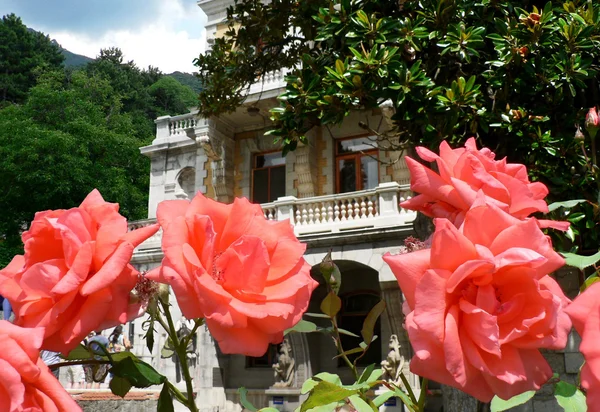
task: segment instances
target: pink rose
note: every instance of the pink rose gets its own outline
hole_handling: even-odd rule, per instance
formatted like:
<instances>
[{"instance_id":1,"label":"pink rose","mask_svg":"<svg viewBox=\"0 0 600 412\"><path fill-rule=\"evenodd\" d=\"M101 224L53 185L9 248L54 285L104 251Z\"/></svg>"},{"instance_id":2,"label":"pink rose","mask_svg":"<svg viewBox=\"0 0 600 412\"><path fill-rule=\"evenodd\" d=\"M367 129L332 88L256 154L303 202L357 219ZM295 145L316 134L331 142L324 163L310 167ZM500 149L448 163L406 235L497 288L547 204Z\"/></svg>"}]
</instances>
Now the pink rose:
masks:
<instances>
[{"instance_id":1,"label":"pink rose","mask_svg":"<svg viewBox=\"0 0 600 412\"><path fill-rule=\"evenodd\" d=\"M134 248L158 230L156 225L129 232L126 219L118 213L118 205L105 202L98 191L94 190L86 198L79 207L67 210L37 212L29 230L22 235L26 255L16 256L10 264L0 272L0 294L9 300L16 315L15 324L26 328L45 327L45 336L42 348L67 354L92 331L124 323L140 314L140 303L129 305L130 293L137 283L138 272L129 264Z\"/></svg>"},{"instance_id":2,"label":"pink rose","mask_svg":"<svg viewBox=\"0 0 600 412\"><path fill-rule=\"evenodd\" d=\"M594 283L574 300L572 304L568 306L566 310L572 321L575 328L582 338L579 350L583 353L585 360L580 376L581 385L587 392L587 403L589 412L596 412L600 411L600 283Z\"/></svg>"},{"instance_id":3,"label":"pink rose","mask_svg":"<svg viewBox=\"0 0 600 412\"><path fill-rule=\"evenodd\" d=\"M163 229L162 247L164 252L162 266L148 273L150 279L171 284L182 312L188 318L205 318L207 326L223 352L260 356L265 353L270 343L281 343L283 332L297 323L308 306L311 294L317 284L310 276L310 267L303 258L305 246L297 240L288 221L275 222L266 220L260 206L249 203L247 199L235 199L233 204L225 205L209 199L199 193L192 201L182 200L165 201L158 205L157 218Z\"/></svg>"},{"instance_id":4,"label":"pink rose","mask_svg":"<svg viewBox=\"0 0 600 412\"><path fill-rule=\"evenodd\" d=\"M406 298L405 306L406 326L415 354L411 362L411 369L414 373L457 388L483 401L490 401L495 393L504 400L528 390L539 389L552 375L552 370L537 348L559 349L565 346L571 323L563 309L569 302L556 282L546 275L564 265L564 260L553 249L549 238L542 233L534 219L521 221L504 212L496 206L483 204L484 196L480 197L466 214L462 228L458 230L448 219L435 219L436 230L433 236L431 248L394 256L387 254L383 258L390 266Z\"/></svg>"},{"instance_id":5,"label":"pink rose","mask_svg":"<svg viewBox=\"0 0 600 412\"><path fill-rule=\"evenodd\" d=\"M0 410L8 412L20 412L24 411L37 412L48 412L81 411L81 409L65 390L39 357L39 350L44 338L44 328L27 329L16 326L6 321L0 321L0 369L2 376L0 380Z\"/></svg>"},{"instance_id":6,"label":"pink rose","mask_svg":"<svg viewBox=\"0 0 600 412\"><path fill-rule=\"evenodd\" d=\"M487 202L494 204L518 219L523 220L533 213L538 212L548 213L548 207L544 199L548 193L547 187L541 182L530 183L525 165L507 163L506 158L496 161L495 154L486 148L478 150L474 138L469 138L464 148L452 149L444 140L440 145L438 155L424 147L417 147L416 151L423 160L437 163L439 174L407 156L406 160L411 176L411 189L421 194L400 204L403 208L419 211L428 216L446 218L459 227L465 215L475 200L480 190L485 194ZM552 227L562 230L568 230L568 222L540 221L542 227Z\"/></svg>"}]
</instances>

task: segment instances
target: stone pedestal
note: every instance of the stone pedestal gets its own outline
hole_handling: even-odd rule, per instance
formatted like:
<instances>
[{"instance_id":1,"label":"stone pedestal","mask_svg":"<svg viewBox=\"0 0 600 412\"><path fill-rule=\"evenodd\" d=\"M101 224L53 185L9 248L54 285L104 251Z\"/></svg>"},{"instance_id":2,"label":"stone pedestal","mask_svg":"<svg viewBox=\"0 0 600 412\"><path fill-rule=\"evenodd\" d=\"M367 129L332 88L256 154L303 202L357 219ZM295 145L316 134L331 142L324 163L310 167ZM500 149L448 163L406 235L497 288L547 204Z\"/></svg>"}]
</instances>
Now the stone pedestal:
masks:
<instances>
[{"instance_id":1,"label":"stone pedestal","mask_svg":"<svg viewBox=\"0 0 600 412\"><path fill-rule=\"evenodd\" d=\"M298 388L270 388L265 391L269 401L269 406L283 412L292 412L300 406L300 400L301 390Z\"/></svg>"}]
</instances>

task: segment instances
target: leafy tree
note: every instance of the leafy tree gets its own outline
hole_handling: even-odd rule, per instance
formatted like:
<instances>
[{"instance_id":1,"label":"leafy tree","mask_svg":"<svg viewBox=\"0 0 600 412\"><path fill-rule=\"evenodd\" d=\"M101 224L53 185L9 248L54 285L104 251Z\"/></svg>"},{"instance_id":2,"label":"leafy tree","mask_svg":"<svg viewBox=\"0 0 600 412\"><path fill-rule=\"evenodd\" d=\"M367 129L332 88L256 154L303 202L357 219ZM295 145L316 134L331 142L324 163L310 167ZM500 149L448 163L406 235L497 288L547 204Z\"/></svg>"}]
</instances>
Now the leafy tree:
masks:
<instances>
[{"instance_id":1,"label":"leafy tree","mask_svg":"<svg viewBox=\"0 0 600 412\"><path fill-rule=\"evenodd\" d=\"M150 95L154 100L154 104L156 111L159 115L178 114L187 112L190 107L197 106L197 96L191 88L183 85L173 77L165 76L149 87L148 91Z\"/></svg>"},{"instance_id":2,"label":"leafy tree","mask_svg":"<svg viewBox=\"0 0 600 412\"><path fill-rule=\"evenodd\" d=\"M20 18L13 14L3 16L0 22L0 105L10 102L15 103L20 103L24 101L28 90L35 85L38 77L42 72L56 69L61 67L64 59L58 46L50 40L48 36L28 29L22 22Z\"/></svg>"},{"instance_id":3,"label":"leafy tree","mask_svg":"<svg viewBox=\"0 0 600 412\"><path fill-rule=\"evenodd\" d=\"M199 93L202 89L202 85L200 81L194 74L186 73L176 71L168 75L169 76L174 78L182 84L191 88L195 93Z\"/></svg>"},{"instance_id":4,"label":"leafy tree","mask_svg":"<svg viewBox=\"0 0 600 412\"><path fill-rule=\"evenodd\" d=\"M133 123L132 116L122 112L122 102L108 81L98 76L89 76L83 70L70 73L52 72L41 77L38 85L32 88L27 102L23 106L11 105L0 111L0 190L4 194L0 198L0 207L3 212L0 221L0 232L5 237L0 246L0 259L5 259L12 255L19 244L19 235L38 210L68 208L78 204L94 188L98 188L108 201L120 203L122 213L130 219L137 219L146 217L148 177L148 160L139 155L138 148L145 143L130 133Z\"/></svg>"},{"instance_id":5,"label":"leafy tree","mask_svg":"<svg viewBox=\"0 0 600 412\"><path fill-rule=\"evenodd\" d=\"M100 53L94 61L87 64L85 71L92 76L101 76L109 81L113 89L120 97L123 111L132 115L133 123L132 131L138 138L150 141L154 133L154 125L155 111L148 91L149 87L162 77L162 73L156 68L150 67L146 70L142 70L132 61L124 62L123 52L118 48L100 49Z\"/></svg>"},{"instance_id":6,"label":"leafy tree","mask_svg":"<svg viewBox=\"0 0 600 412\"><path fill-rule=\"evenodd\" d=\"M592 148L588 137L582 145L574 138L577 124L583 124L588 108L599 104L600 3L584 0L555 1L435 0L316 0L301 2L290 0L238 0L228 11L229 28L225 37L216 40L211 52L195 60L204 87L199 96L201 114L207 117L231 111L242 103L248 87L269 70L290 69L286 88L272 114L274 136L282 139L287 150L293 150L311 128L341 123L351 111L379 108L384 102L394 109L393 130L373 130L366 124L360 125L380 139L380 148L399 138L403 146L425 145L435 149L444 138L456 146L472 135L502 157L508 155L511 161L527 164L534 178L550 186L552 197L559 200L584 197L590 201L587 218L574 221L575 227L586 231L581 248L596 248L598 243L598 218L599 170L589 164Z\"/></svg>"}]
</instances>

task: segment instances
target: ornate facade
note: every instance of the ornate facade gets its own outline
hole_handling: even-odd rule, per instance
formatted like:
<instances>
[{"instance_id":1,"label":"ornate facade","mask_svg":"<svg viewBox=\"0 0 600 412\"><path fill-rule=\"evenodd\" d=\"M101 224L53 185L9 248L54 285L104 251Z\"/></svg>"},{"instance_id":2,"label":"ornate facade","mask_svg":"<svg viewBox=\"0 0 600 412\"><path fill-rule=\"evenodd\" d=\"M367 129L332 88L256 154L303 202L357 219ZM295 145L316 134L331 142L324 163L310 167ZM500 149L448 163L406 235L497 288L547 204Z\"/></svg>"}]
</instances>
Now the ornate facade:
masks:
<instances>
[{"instance_id":1,"label":"ornate facade","mask_svg":"<svg viewBox=\"0 0 600 412\"><path fill-rule=\"evenodd\" d=\"M148 220L132 222L134 228L154 222L157 204L163 200L189 198L199 191L222 202L230 202L241 195L261 204L267 219L290 221L298 238L307 244L306 260L313 266L314 276L318 279L318 264L329 251L342 273L341 297L344 305L339 317L343 328L359 329L370 308L382 298L386 300L388 308L376 326L377 342L364 357L370 363L388 362L389 373L396 374L400 368L407 372L410 349L402 323L402 296L391 270L383 263L382 254L399 252L405 237L413 235L414 213L400 208L398 203L410 196L408 172L401 153L378 150L358 125L360 121L387 126L386 111L353 113L340 127L312 130L307 143L285 157L281 156L280 147L264 134L269 124L268 114L283 86L283 72L270 73L250 88L247 100L236 112L213 119L198 118L195 111L156 118L157 134L151 145L140 149L151 161ZM318 334L288 334L283 346L275 347L262 358L250 358L221 354L206 329L201 328L196 339L196 364L193 381L201 411L241 411L237 389L242 386L248 388L249 398L257 407L274 406L281 410L294 410L301 398L300 389L303 382L312 375L324 371L336 373L350 382L350 371L335 358L336 350L329 337ZM130 334L137 354L171 377L176 376L176 365L171 358L161 358L160 353L166 339L165 333L159 331L153 352L144 347L142 326L143 318L130 325ZM211 39L223 32L222 23L230 0L202 0L197 3L208 14L207 33L207 49L211 44ZM162 259L160 231L136 250L133 263L143 271L158 266ZM314 291L309 312L316 312L324 295L324 287ZM411 376L411 385L418 390L418 381ZM393 355L387 345L392 340L395 346Z\"/></svg>"}]
</instances>

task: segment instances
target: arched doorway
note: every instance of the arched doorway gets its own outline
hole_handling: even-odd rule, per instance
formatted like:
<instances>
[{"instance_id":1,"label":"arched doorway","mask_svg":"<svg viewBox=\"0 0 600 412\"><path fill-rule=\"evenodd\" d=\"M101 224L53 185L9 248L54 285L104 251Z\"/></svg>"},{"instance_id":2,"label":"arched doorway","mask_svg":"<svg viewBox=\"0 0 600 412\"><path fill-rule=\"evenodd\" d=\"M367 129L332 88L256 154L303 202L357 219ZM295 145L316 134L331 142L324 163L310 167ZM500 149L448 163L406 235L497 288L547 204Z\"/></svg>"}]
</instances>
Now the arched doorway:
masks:
<instances>
[{"instance_id":1,"label":"arched doorway","mask_svg":"<svg viewBox=\"0 0 600 412\"><path fill-rule=\"evenodd\" d=\"M335 260L334 262L340 270L342 277L341 287L338 294L342 302L342 307L337 316L338 327L360 336L363 323L371 308L381 300L381 291L379 281L378 272L370 267L356 261L344 260ZM350 383L354 378L349 368L341 358L335 358L337 350L330 336L323 333L312 333L307 335L312 373L327 372L338 374L345 383ZM311 271L313 278L319 282L319 286L313 293L307 313L321 313L320 306L327 293L325 282L320 272L319 265L314 265ZM357 361L357 366L366 366L372 363L379 363L382 358L381 340L377 340L371 346L365 355ZM344 351L358 346L363 339L343 334L341 340ZM305 314L305 319L325 328L331 326L330 322L326 319L311 317ZM381 337L381 326L379 320L375 327L375 335ZM350 360L354 360L355 355Z\"/></svg>"}]
</instances>

